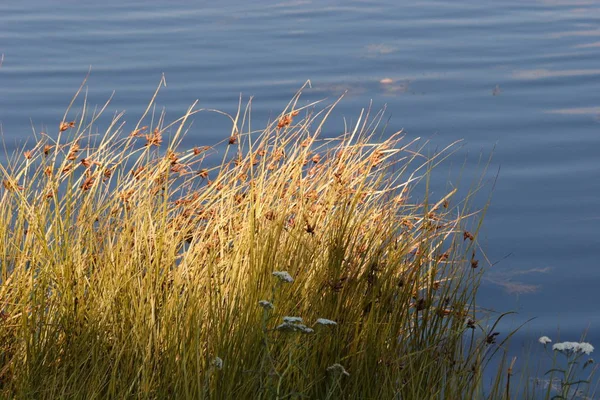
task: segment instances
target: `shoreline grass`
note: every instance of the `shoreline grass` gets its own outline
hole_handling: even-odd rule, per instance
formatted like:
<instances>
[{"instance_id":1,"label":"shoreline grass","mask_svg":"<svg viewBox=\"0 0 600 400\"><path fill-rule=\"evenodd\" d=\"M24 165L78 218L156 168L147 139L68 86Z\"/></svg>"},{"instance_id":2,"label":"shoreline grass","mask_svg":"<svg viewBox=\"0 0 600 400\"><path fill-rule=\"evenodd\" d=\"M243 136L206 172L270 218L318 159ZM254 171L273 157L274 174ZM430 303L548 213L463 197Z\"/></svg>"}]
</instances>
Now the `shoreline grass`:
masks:
<instances>
[{"instance_id":1,"label":"shoreline grass","mask_svg":"<svg viewBox=\"0 0 600 400\"><path fill-rule=\"evenodd\" d=\"M195 104L172 124L152 112L156 94L133 130L117 115L100 136L94 132L99 114L87 115L85 103L77 121L64 117L56 135L40 135L32 148L22 150L0 168L3 183L0 207L0 396L8 398L122 398L291 399L296 398L445 399L484 398L483 370L500 348L494 327L485 327L474 303L482 274L477 234L485 209L471 213L470 194L459 200L456 188L432 198L427 181L437 165L452 153L453 145L430 157L423 156L424 143L408 140L399 132L380 142L374 141L383 113L361 112L356 124L336 139L318 137L335 104L299 106L300 91L277 119L260 131L249 131L250 103L231 116L232 128L221 145L184 148L182 141L196 113ZM219 166L207 162L218 150L223 158ZM417 183L425 187L424 193L412 194Z\"/></svg>"}]
</instances>

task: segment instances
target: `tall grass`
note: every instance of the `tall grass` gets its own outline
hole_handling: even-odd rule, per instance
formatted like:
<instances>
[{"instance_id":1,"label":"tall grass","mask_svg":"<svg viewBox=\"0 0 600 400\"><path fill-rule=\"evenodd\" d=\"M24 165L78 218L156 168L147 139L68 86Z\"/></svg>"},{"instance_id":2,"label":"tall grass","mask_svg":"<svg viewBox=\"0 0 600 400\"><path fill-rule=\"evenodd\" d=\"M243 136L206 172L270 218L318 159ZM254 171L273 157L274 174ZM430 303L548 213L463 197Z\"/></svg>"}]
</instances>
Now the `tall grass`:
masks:
<instances>
[{"instance_id":1,"label":"tall grass","mask_svg":"<svg viewBox=\"0 0 600 400\"><path fill-rule=\"evenodd\" d=\"M397 133L377 142L382 113L361 112L355 125L334 140L319 137L334 106L300 105L298 93L277 119L260 131L249 130L249 105L229 117L233 127L215 147L183 147L183 139L198 111L192 106L184 116L171 123L152 113L154 99L136 126L128 129L120 114L98 136L95 126L100 114L89 114L85 106L76 121L69 120L69 109L57 133L37 136L35 145L17 153L1 167L3 185L0 207L0 396L9 398L123 398L290 399L294 398L447 399L483 397L483 369L497 348L496 335L479 324L475 299L481 276L477 232L483 213L470 212L470 195L458 199L456 189L430 196L428 183L434 167L452 152L452 146L430 157L423 156L425 144ZM208 162L219 155L221 163Z\"/></svg>"}]
</instances>

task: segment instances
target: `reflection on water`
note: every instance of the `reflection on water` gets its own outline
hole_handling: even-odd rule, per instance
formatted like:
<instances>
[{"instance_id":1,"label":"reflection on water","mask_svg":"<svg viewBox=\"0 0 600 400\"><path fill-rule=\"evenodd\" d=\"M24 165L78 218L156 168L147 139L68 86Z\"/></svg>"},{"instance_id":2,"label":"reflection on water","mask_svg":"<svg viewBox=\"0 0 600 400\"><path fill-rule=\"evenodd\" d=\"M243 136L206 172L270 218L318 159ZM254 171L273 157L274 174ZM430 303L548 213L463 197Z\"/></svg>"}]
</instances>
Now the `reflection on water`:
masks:
<instances>
[{"instance_id":1,"label":"reflection on water","mask_svg":"<svg viewBox=\"0 0 600 400\"><path fill-rule=\"evenodd\" d=\"M600 47L600 41L598 42L588 43L575 45L574 47L577 48L589 48Z\"/></svg>"},{"instance_id":2,"label":"reflection on water","mask_svg":"<svg viewBox=\"0 0 600 400\"><path fill-rule=\"evenodd\" d=\"M552 38L556 38L579 37L593 37L600 36L600 29L587 29L585 30L577 30L561 32L551 33L550 36Z\"/></svg>"},{"instance_id":3,"label":"reflection on water","mask_svg":"<svg viewBox=\"0 0 600 400\"><path fill-rule=\"evenodd\" d=\"M512 76L516 79L542 79L547 78L566 77L589 76L600 75L600 69L586 69L564 70L554 70L554 71L546 69L536 69L534 70L530 70L514 71Z\"/></svg>"},{"instance_id":4,"label":"reflection on water","mask_svg":"<svg viewBox=\"0 0 600 400\"><path fill-rule=\"evenodd\" d=\"M488 273L484 278L486 281L504 288L508 293L521 295L526 294L531 294L537 292L542 288L538 283L529 283L522 280L523 276L528 276L533 277L534 281L541 274L546 274L551 272L551 268L547 267L545 268L523 268L506 270L494 271Z\"/></svg>"},{"instance_id":5,"label":"reflection on water","mask_svg":"<svg viewBox=\"0 0 600 400\"><path fill-rule=\"evenodd\" d=\"M100 2L0 2L0 54L5 54L0 74L0 121L6 147L12 151L32 130L52 132L91 64L88 104L101 104L117 90L108 113L127 109L126 120L136 121L164 72L168 83L157 103L167 108L167 118L176 118L197 98L201 107L234 111L240 94L253 97L253 127L278 114L298 88L309 78L313 84L302 99L307 102L347 94L325 128L325 134L338 132L344 121L356 119L361 107L387 108L390 119L386 133L404 129L408 138L425 137L434 149L464 137L466 146L439 172L433 185L457 184L463 162L462 185L477 176L478 151L495 151L490 171L501 169L481 239L489 259L495 262L482 291L482 301L487 307L520 309L520 317L540 316L536 326L547 330L568 322L567 330L578 333L600 317L591 295L600 286L598 208L600 203L599 114L600 3L595 1L471 0L457 2L435 1L349 0L262 2L228 1L209 5L178 1L167 3L107 0ZM210 144L223 138L224 120L200 114L190 133L190 142ZM590 335L598 337L599 325L592 325Z\"/></svg>"},{"instance_id":6,"label":"reflection on water","mask_svg":"<svg viewBox=\"0 0 600 400\"><path fill-rule=\"evenodd\" d=\"M558 109L544 111L547 113L554 114L577 115L600 115L600 106L598 107L590 107L572 108Z\"/></svg>"},{"instance_id":7,"label":"reflection on water","mask_svg":"<svg viewBox=\"0 0 600 400\"><path fill-rule=\"evenodd\" d=\"M374 57L377 56L389 54L399 51L398 47L393 46L384 44L383 43L381 44L370 44L366 46L366 51L367 55Z\"/></svg>"}]
</instances>

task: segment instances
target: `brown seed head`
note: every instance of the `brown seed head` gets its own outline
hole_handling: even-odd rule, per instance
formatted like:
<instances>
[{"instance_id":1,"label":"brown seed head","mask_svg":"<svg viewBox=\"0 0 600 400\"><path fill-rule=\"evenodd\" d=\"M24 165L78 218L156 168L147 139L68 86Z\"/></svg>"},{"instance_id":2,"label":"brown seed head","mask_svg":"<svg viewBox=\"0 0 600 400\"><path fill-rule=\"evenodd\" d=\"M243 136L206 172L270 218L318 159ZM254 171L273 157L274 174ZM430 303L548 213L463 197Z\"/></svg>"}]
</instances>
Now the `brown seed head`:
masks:
<instances>
[{"instance_id":1,"label":"brown seed head","mask_svg":"<svg viewBox=\"0 0 600 400\"><path fill-rule=\"evenodd\" d=\"M145 147L146 146L148 147L153 145L159 147L162 142L162 132L157 128L156 127L152 134L149 134L145 135L146 141Z\"/></svg>"},{"instance_id":2,"label":"brown seed head","mask_svg":"<svg viewBox=\"0 0 600 400\"><path fill-rule=\"evenodd\" d=\"M143 126L143 127L137 129L131 132L129 136L132 137L139 137L143 135L144 131L148 128L147 126Z\"/></svg>"},{"instance_id":3,"label":"brown seed head","mask_svg":"<svg viewBox=\"0 0 600 400\"><path fill-rule=\"evenodd\" d=\"M285 150L282 148L279 149L273 152L273 156L272 154L273 161L277 162L278 161L285 157Z\"/></svg>"},{"instance_id":4,"label":"brown seed head","mask_svg":"<svg viewBox=\"0 0 600 400\"><path fill-rule=\"evenodd\" d=\"M306 223L306 227L305 229L307 233L315 235L314 234L315 226L310 224L307 219Z\"/></svg>"},{"instance_id":5,"label":"brown seed head","mask_svg":"<svg viewBox=\"0 0 600 400\"><path fill-rule=\"evenodd\" d=\"M185 165L180 163L176 163L171 166L171 172L178 173L179 173L184 170L185 166Z\"/></svg>"},{"instance_id":6,"label":"brown seed head","mask_svg":"<svg viewBox=\"0 0 600 400\"><path fill-rule=\"evenodd\" d=\"M277 127L279 129L283 128L283 127L287 126L291 123L293 119L291 114L285 114L287 115L282 116L279 121Z\"/></svg>"},{"instance_id":7,"label":"brown seed head","mask_svg":"<svg viewBox=\"0 0 600 400\"><path fill-rule=\"evenodd\" d=\"M75 123L74 121L68 122L63 122L65 121L61 122L59 128L60 132L63 132L70 128L74 128L75 127Z\"/></svg>"},{"instance_id":8,"label":"brown seed head","mask_svg":"<svg viewBox=\"0 0 600 400\"><path fill-rule=\"evenodd\" d=\"M447 250L446 252L438 256L438 261L444 261L448 260L449 256L449 252Z\"/></svg>"},{"instance_id":9,"label":"brown seed head","mask_svg":"<svg viewBox=\"0 0 600 400\"><path fill-rule=\"evenodd\" d=\"M83 158L80 160L82 165L87 168L89 168L92 164L89 158Z\"/></svg>"},{"instance_id":10,"label":"brown seed head","mask_svg":"<svg viewBox=\"0 0 600 400\"><path fill-rule=\"evenodd\" d=\"M78 143L74 143L71 147L69 153L67 157L68 160L72 161L76 159L77 157L77 153L78 153L80 149L80 145Z\"/></svg>"},{"instance_id":11,"label":"brown seed head","mask_svg":"<svg viewBox=\"0 0 600 400\"><path fill-rule=\"evenodd\" d=\"M133 189L129 189L125 191L124 191L119 194L119 198L125 203L127 203L131 197L133 195L134 191Z\"/></svg>"},{"instance_id":12,"label":"brown seed head","mask_svg":"<svg viewBox=\"0 0 600 400\"><path fill-rule=\"evenodd\" d=\"M168 150L167 153L167 157L171 164L172 165L176 164L178 161L178 157L176 153L171 150Z\"/></svg>"},{"instance_id":13,"label":"brown seed head","mask_svg":"<svg viewBox=\"0 0 600 400\"><path fill-rule=\"evenodd\" d=\"M5 179L7 180L3 180L3 185L6 190L13 191L17 191L15 190L21 191L24 189L23 186L18 185L16 182L11 179Z\"/></svg>"},{"instance_id":14,"label":"brown seed head","mask_svg":"<svg viewBox=\"0 0 600 400\"><path fill-rule=\"evenodd\" d=\"M380 150L376 150L371 154L370 159L372 167L375 167L381 163L384 153Z\"/></svg>"},{"instance_id":15,"label":"brown seed head","mask_svg":"<svg viewBox=\"0 0 600 400\"><path fill-rule=\"evenodd\" d=\"M90 176L86 178L80 187L83 191L85 191L89 190L92 186L95 180L96 179L92 176Z\"/></svg>"},{"instance_id":16,"label":"brown seed head","mask_svg":"<svg viewBox=\"0 0 600 400\"><path fill-rule=\"evenodd\" d=\"M141 178L141 175L145 168L144 166L140 166L136 168L136 169L131 172L134 177L138 180Z\"/></svg>"},{"instance_id":17,"label":"brown seed head","mask_svg":"<svg viewBox=\"0 0 600 400\"><path fill-rule=\"evenodd\" d=\"M210 146L205 146L199 147L195 146L193 150L194 155L198 155L210 149Z\"/></svg>"}]
</instances>

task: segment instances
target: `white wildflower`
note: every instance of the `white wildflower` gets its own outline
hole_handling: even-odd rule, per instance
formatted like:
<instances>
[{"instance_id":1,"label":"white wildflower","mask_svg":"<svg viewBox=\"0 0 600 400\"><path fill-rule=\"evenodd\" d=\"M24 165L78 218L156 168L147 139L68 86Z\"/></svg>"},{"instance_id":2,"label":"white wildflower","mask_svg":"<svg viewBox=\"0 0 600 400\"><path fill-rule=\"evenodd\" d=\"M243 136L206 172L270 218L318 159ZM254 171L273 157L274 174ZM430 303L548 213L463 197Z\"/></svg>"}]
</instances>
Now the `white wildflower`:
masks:
<instances>
[{"instance_id":1,"label":"white wildflower","mask_svg":"<svg viewBox=\"0 0 600 400\"><path fill-rule=\"evenodd\" d=\"M292 283L294 280L290 274L286 271L276 271L271 274L276 277L282 282L288 283Z\"/></svg>"},{"instance_id":2,"label":"white wildflower","mask_svg":"<svg viewBox=\"0 0 600 400\"><path fill-rule=\"evenodd\" d=\"M295 324L299 323L303 323L303 319L300 317L294 317L286 316L282 318L285 323Z\"/></svg>"},{"instance_id":3,"label":"white wildflower","mask_svg":"<svg viewBox=\"0 0 600 400\"><path fill-rule=\"evenodd\" d=\"M538 342L544 345L548 344L549 343L553 341L550 338L546 336L543 336L538 339Z\"/></svg>"},{"instance_id":4,"label":"white wildflower","mask_svg":"<svg viewBox=\"0 0 600 400\"><path fill-rule=\"evenodd\" d=\"M294 323L284 322L276 327L275 329L280 331L295 332L299 332L307 334L313 333L315 331L311 328L310 328L303 324L299 323Z\"/></svg>"},{"instance_id":5,"label":"white wildflower","mask_svg":"<svg viewBox=\"0 0 600 400\"><path fill-rule=\"evenodd\" d=\"M579 351L586 354L587 355L591 354L593 352L594 348L591 344L586 342L581 342L583 343L579 343Z\"/></svg>"},{"instance_id":6,"label":"white wildflower","mask_svg":"<svg viewBox=\"0 0 600 400\"><path fill-rule=\"evenodd\" d=\"M327 368L327 371L331 373L341 375L350 376L350 375L341 364L337 363L335 363Z\"/></svg>"},{"instance_id":7,"label":"white wildflower","mask_svg":"<svg viewBox=\"0 0 600 400\"><path fill-rule=\"evenodd\" d=\"M259 306L260 306L266 310L269 310L274 308L274 305L270 302L266 300L261 300L258 302Z\"/></svg>"},{"instance_id":8,"label":"white wildflower","mask_svg":"<svg viewBox=\"0 0 600 400\"><path fill-rule=\"evenodd\" d=\"M310 334L314 333L314 331L313 329L306 326L302 324L299 324L298 326L298 330L305 334Z\"/></svg>"},{"instance_id":9,"label":"white wildflower","mask_svg":"<svg viewBox=\"0 0 600 400\"><path fill-rule=\"evenodd\" d=\"M564 342L553 345L553 350L566 353L583 353L588 355L593 352L594 348L591 344L584 342L580 343L576 342Z\"/></svg>"},{"instance_id":10,"label":"white wildflower","mask_svg":"<svg viewBox=\"0 0 600 400\"><path fill-rule=\"evenodd\" d=\"M552 349L555 351L564 352L574 352L576 348L578 348L579 343L575 342L560 342L562 343L557 343L553 345Z\"/></svg>"},{"instance_id":11,"label":"white wildflower","mask_svg":"<svg viewBox=\"0 0 600 400\"><path fill-rule=\"evenodd\" d=\"M295 324L285 323L281 323L283 324L278 325L275 329L279 331L289 331L291 332L296 331L297 328L296 328Z\"/></svg>"},{"instance_id":12,"label":"white wildflower","mask_svg":"<svg viewBox=\"0 0 600 400\"><path fill-rule=\"evenodd\" d=\"M292 332L299 332L307 334L314 333L314 329L310 328L303 324L303 319L300 317L295 317L285 316L283 319L284 322L275 328L276 330Z\"/></svg>"},{"instance_id":13,"label":"white wildflower","mask_svg":"<svg viewBox=\"0 0 600 400\"><path fill-rule=\"evenodd\" d=\"M211 365L215 367L216 369L221 370L223 367L223 360L219 357L215 357L211 363Z\"/></svg>"},{"instance_id":14,"label":"white wildflower","mask_svg":"<svg viewBox=\"0 0 600 400\"><path fill-rule=\"evenodd\" d=\"M337 325L337 321L336 323L335 321L323 318L318 318L315 323L318 325L330 326L334 326Z\"/></svg>"}]
</instances>

